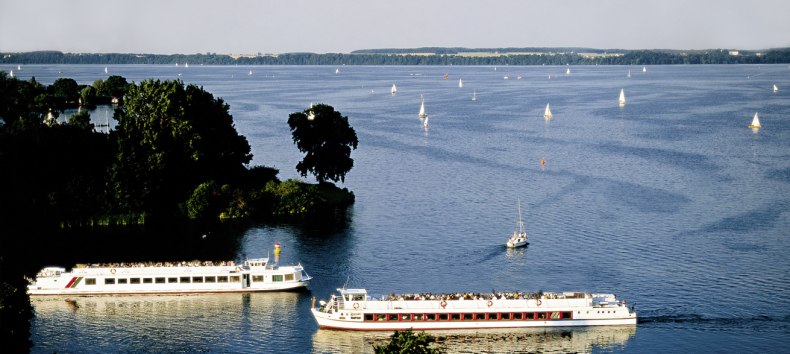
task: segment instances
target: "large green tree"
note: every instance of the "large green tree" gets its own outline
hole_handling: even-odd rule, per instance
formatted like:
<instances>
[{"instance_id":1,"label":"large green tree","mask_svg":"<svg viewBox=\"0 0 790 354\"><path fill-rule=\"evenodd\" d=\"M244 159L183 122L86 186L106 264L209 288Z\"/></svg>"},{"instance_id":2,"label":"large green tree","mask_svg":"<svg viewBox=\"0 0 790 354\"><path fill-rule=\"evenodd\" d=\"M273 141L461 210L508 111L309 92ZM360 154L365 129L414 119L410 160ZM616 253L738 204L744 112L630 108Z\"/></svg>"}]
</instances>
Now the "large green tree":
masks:
<instances>
[{"instance_id":1,"label":"large green tree","mask_svg":"<svg viewBox=\"0 0 790 354\"><path fill-rule=\"evenodd\" d=\"M237 178L246 172L246 165L251 161L250 147L245 137L239 135L235 129L228 105L222 100L194 85L185 85L180 81L145 80L139 84L130 85L125 96L125 103L116 112L115 118L118 122L114 135L117 146L116 160L111 170L114 192L120 212L150 212L156 214L171 214L177 211L175 207L186 202L199 184L209 181L220 183Z\"/></svg>"},{"instance_id":2,"label":"large green tree","mask_svg":"<svg viewBox=\"0 0 790 354\"><path fill-rule=\"evenodd\" d=\"M323 104L317 104L302 112L296 112L289 115L288 123L291 129L293 141L301 152L305 153L305 157L297 164L296 168L304 177L309 172L313 174L319 182L334 181L344 181L345 176L353 166L353 160L350 156L352 149L357 149L358 141L354 128L349 125L348 118L342 115L331 106Z\"/></svg>"}]
</instances>

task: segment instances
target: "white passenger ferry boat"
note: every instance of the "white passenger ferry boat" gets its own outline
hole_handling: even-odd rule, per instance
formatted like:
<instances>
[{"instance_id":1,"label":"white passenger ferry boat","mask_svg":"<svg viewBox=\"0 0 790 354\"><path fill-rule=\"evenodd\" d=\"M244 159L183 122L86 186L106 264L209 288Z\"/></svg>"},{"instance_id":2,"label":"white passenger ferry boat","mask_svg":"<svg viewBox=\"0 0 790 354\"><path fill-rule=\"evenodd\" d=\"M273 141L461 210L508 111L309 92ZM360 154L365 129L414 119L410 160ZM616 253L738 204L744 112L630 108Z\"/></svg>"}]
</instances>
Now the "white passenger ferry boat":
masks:
<instances>
[{"instance_id":1,"label":"white passenger ferry boat","mask_svg":"<svg viewBox=\"0 0 790 354\"><path fill-rule=\"evenodd\" d=\"M249 259L238 265L234 261L222 262L134 263L125 263L94 265L78 265L69 271L60 267L47 267L41 270L28 286L28 294L33 295L79 295L205 293L275 291L291 290L306 287L311 279L301 264L285 266L270 263L268 258Z\"/></svg>"},{"instance_id":2,"label":"white passenger ferry boat","mask_svg":"<svg viewBox=\"0 0 790 354\"><path fill-rule=\"evenodd\" d=\"M411 328L415 330L497 328L614 325L636 325L637 317L635 310L627 305L625 300L618 300L614 294L596 294L569 292L557 293L523 293L471 294L467 293L445 294L424 294L392 295L376 298L368 295L365 289L338 289L339 294L333 294L328 301L320 301L317 309L314 297L311 311L321 328L356 330L402 330Z\"/></svg>"}]
</instances>

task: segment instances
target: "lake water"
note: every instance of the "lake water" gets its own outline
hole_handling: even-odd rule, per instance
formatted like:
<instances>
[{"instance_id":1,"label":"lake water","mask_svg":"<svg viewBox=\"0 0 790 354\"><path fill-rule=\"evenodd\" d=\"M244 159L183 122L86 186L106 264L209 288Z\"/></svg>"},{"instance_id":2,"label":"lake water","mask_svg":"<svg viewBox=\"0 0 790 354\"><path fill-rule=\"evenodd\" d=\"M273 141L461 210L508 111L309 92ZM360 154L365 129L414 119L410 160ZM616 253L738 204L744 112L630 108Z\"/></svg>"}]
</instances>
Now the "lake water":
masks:
<instances>
[{"instance_id":1,"label":"lake water","mask_svg":"<svg viewBox=\"0 0 790 354\"><path fill-rule=\"evenodd\" d=\"M359 138L359 148L352 153L355 165L342 185L354 191L357 197L346 224L335 228L262 225L244 229L233 251L238 259L265 255L276 240L283 245L283 261L301 261L314 279L307 293L78 298L75 306L60 299L32 300L37 313L32 323L34 352L369 352L380 335L319 330L309 313L311 295L324 298L341 285L367 288L370 293L523 290L613 292L635 304L641 322L634 328L545 329L440 334L450 352L788 352L790 344L790 69L786 65L648 66L645 73L637 66L573 66L569 76L561 66L511 67L358 67L298 66L109 66L109 72L137 82L147 78L178 79L200 85L230 104L237 130L249 139L256 164L277 167L281 179L299 177L294 167L302 157L291 139L286 117L315 103L327 103L348 117ZM14 74L49 84L59 77L70 77L85 85L106 76L101 65L28 65ZM531 244L526 249L508 250L503 245L514 228L520 199ZM422 94L431 125L426 131L417 116ZM755 134L747 126L758 111L764 128ZM555 118L545 121L542 110L550 102ZM619 89L624 88L628 103L618 108ZM105 121L103 110L92 115L97 124ZM399 87L396 96L388 93L393 82Z\"/></svg>"}]
</instances>

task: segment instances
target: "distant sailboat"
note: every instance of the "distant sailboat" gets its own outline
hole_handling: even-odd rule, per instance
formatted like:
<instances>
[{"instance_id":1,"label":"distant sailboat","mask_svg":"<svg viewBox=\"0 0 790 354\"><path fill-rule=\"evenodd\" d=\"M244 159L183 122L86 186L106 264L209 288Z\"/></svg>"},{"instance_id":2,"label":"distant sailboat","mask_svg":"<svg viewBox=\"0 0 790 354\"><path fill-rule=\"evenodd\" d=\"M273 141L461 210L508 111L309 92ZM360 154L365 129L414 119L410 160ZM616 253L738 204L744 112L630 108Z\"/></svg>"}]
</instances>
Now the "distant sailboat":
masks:
<instances>
[{"instance_id":1,"label":"distant sailboat","mask_svg":"<svg viewBox=\"0 0 790 354\"><path fill-rule=\"evenodd\" d=\"M631 78L631 70L628 70L627 78Z\"/></svg>"},{"instance_id":2,"label":"distant sailboat","mask_svg":"<svg viewBox=\"0 0 790 354\"><path fill-rule=\"evenodd\" d=\"M428 116L425 110L424 100L425 99L421 97L421 103L418 116L423 119L427 119Z\"/></svg>"},{"instance_id":3,"label":"distant sailboat","mask_svg":"<svg viewBox=\"0 0 790 354\"><path fill-rule=\"evenodd\" d=\"M315 104L311 103L309 108L308 111L307 119L311 121L315 119L315 115L313 109L314 105Z\"/></svg>"},{"instance_id":4,"label":"distant sailboat","mask_svg":"<svg viewBox=\"0 0 790 354\"><path fill-rule=\"evenodd\" d=\"M426 129L427 130L429 126L429 117L428 119L427 115L423 121L423 125L424 129Z\"/></svg>"},{"instance_id":5,"label":"distant sailboat","mask_svg":"<svg viewBox=\"0 0 790 354\"><path fill-rule=\"evenodd\" d=\"M463 88L463 83L462 79L459 79L458 87L461 88Z\"/></svg>"},{"instance_id":6,"label":"distant sailboat","mask_svg":"<svg viewBox=\"0 0 790 354\"><path fill-rule=\"evenodd\" d=\"M253 75L252 70L249 70L248 75L248 76L252 76Z\"/></svg>"},{"instance_id":7,"label":"distant sailboat","mask_svg":"<svg viewBox=\"0 0 790 354\"><path fill-rule=\"evenodd\" d=\"M759 120L758 113L756 112L750 125L749 124L749 128L751 128L755 131L762 128L761 124Z\"/></svg>"},{"instance_id":8,"label":"distant sailboat","mask_svg":"<svg viewBox=\"0 0 790 354\"><path fill-rule=\"evenodd\" d=\"M185 63L184 67L187 68L189 67L189 64L187 63Z\"/></svg>"},{"instance_id":9,"label":"distant sailboat","mask_svg":"<svg viewBox=\"0 0 790 354\"><path fill-rule=\"evenodd\" d=\"M551 119L553 116L551 112L549 103L548 102L544 112L544 118L547 119Z\"/></svg>"},{"instance_id":10,"label":"distant sailboat","mask_svg":"<svg viewBox=\"0 0 790 354\"><path fill-rule=\"evenodd\" d=\"M9 76L12 78L14 78L14 74L13 70L10 70L10 72Z\"/></svg>"},{"instance_id":11,"label":"distant sailboat","mask_svg":"<svg viewBox=\"0 0 790 354\"><path fill-rule=\"evenodd\" d=\"M508 80L509 78L509 76L508 75L504 75L503 79Z\"/></svg>"},{"instance_id":12,"label":"distant sailboat","mask_svg":"<svg viewBox=\"0 0 790 354\"><path fill-rule=\"evenodd\" d=\"M619 102L619 106L622 107L626 104L626 101L624 93L624 89L621 89L618 102Z\"/></svg>"},{"instance_id":13,"label":"distant sailboat","mask_svg":"<svg viewBox=\"0 0 790 354\"><path fill-rule=\"evenodd\" d=\"M108 74L108 68L106 65L104 68L104 73L107 74Z\"/></svg>"},{"instance_id":14,"label":"distant sailboat","mask_svg":"<svg viewBox=\"0 0 790 354\"><path fill-rule=\"evenodd\" d=\"M395 84L393 82L393 84L390 91L392 95L395 95L397 92L397 88Z\"/></svg>"},{"instance_id":15,"label":"distant sailboat","mask_svg":"<svg viewBox=\"0 0 790 354\"><path fill-rule=\"evenodd\" d=\"M645 66L643 66L642 71L643 72L647 72L647 70Z\"/></svg>"},{"instance_id":16,"label":"distant sailboat","mask_svg":"<svg viewBox=\"0 0 790 354\"><path fill-rule=\"evenodd\" d=\"M571 72L569 66L566 70L566 75L570 75Z\"/></svg>"},{"instance_id":17,"label":"distant sailboat","mask_svg":"<svg viewBox=\"0 0 790 354\"><path fill-rule=\"evenodd\" d=\"M178 61L177 63L176 61L175 66L178 67L179 65Z\"/></svg>"},{"instance_id":18,"label":"distant sailboat","mask_svg":"<svg viewBox=\"0 0 790 354\"><path fill-rule=\"evenodd\" d=\"M477 100L476 94L476 90L474 90L473 93L472 99L470 100L475 101Z\"/></svg>"},{"instance_id":19,"label":"distant sailboat","mask_svg":"<svg viewBox=\"0 0 790 354\"><path fill-rule=\"evenodd\" d=\"M779 91L779 90L776 84L773 84L772 91L775 93Z\"/></svg>"},{"instance_id":20,"label":"distant sailboat","mask_svg":"<svg viewBox=\"0 0 790 354\"><path fill-rule=\"evenodd\" d=\"M520 199L518 205L518 219L516 225L516 229L506 243L507 248L514 248L528 245L528 237L524 229L524 223L521 214Z\"/></svg>"},{"instance_id":21,"label":"distant sailboat","mask_svg":"<svg viewBox=\"0 0 790 354\"><path fill-rule=\"evenodd\" d=\"M336 75L340 73L339 68L336 68L335 75L336 73Z\"/></svg>"}]
</instances>

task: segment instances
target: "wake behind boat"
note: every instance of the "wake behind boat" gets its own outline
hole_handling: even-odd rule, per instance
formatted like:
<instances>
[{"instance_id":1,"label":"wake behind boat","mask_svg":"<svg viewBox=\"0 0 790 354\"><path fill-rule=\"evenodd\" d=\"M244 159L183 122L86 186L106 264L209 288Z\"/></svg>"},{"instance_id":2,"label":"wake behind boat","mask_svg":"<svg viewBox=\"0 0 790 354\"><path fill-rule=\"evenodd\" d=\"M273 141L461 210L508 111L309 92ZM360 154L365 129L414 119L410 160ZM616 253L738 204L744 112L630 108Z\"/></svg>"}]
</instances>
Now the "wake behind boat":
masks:
<instances>
[{"instance_id":1,"label":"wake behind boat","mask_svg":"<svg viewBox=\"0 0 790 354\"><path fill-rule=\"evenodd\" d=\"M327 301L319 301L319 307L315 308L315 297L311 306L311 312L321 328L329 328L351 330L403 330L411 328L415 330L542 327L622 325L636 325L637 317L635 310L627 305L626 300L618 300L614 294L596 294L576 292L546 293L509 292L505 293L477 294L473 293L391 295L379 297L368 296L366 289L348 289L342 288Z\"/></svg>"},{"instance_id":2,"label":"wake behind boat","mask_svg":"<svg viewBox=\"0 0 790 354\"><path fill-rule=\"evenodd\" d=\"M30 282L28 289L29 295L74 295L204 293L273 291L289 290L306 287L312 278L305 272L301 264L285 266L270 263L268 258L249 259L237 265L234 261L220 262L195 262L123 263L87 265L77 265L70 271L60 267L45 267Z\"/></svg>"}]
</instances>

